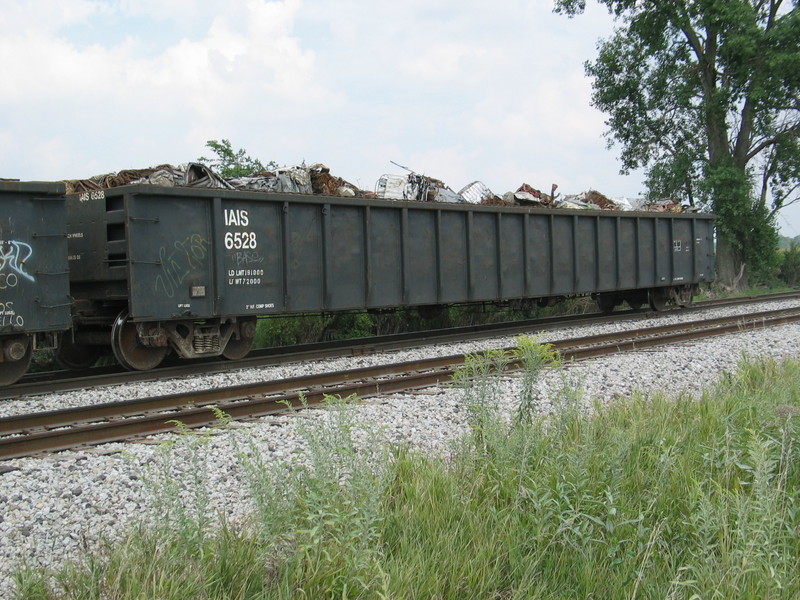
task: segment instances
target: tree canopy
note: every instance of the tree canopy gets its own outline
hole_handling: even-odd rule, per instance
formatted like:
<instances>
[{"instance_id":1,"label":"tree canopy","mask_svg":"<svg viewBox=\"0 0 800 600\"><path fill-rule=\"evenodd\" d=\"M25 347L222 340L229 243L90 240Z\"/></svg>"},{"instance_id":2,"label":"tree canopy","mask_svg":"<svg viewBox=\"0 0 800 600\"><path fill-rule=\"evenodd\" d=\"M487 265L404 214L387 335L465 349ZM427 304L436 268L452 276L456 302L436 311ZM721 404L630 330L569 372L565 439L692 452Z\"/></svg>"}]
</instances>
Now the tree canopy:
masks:
<instances>
[{"instance_id":1,"label":"tree canopy","mask_svg":"<svg viewBox=\"0 0 800 600\"><path fill-rule=\"evenodd\" d=\"M593 79L593 104L608 115L610 145L620 144L623 172L645 166L649 196L671 196L709 206L718 216L718 275L723 284L732 286L746 281L746 273L766 270L777 243L773 214L782 207L800 199L800 13L797 0L597 0L613 14L618 26L611 38L599 41L597 59L586 63L586 71ZM572 16L584 11L585 0L555 0L555 11Z\"/></svg>"}]
</instances>

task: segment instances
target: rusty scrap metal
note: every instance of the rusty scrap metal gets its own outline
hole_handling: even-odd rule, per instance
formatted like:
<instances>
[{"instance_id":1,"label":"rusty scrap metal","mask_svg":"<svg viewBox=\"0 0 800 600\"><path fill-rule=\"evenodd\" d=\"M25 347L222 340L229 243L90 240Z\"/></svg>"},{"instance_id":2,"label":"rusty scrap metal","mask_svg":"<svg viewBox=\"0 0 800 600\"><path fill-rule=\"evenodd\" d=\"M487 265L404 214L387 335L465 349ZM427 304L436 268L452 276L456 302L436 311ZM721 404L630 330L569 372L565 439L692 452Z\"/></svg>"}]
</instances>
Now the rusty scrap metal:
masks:
<instances>
[{"instance_id":1,"label":"rusty scrap metal","mask_svg":"<svg viewBox=\"0 0 800 600\"><path fill-rule=\"evenodd\" d=\"M695 207L684 207L677 199L662 199L651 201L630 201L624 198L613 199L593 189L577 194L564 196L556 195L557 185L553 183L549 195L525 182L514 191L498 196L481 181L474 181L455 192L441 180L418 173L398 163L390 161L408 173L403 175L385 174L379 178L374 192L366 191L331 173L330 168L319 162L308 167L304 164L267 171L252 176L235 178L223 178L208 167L199 163L190 163L179 168L167 164L144 169L130 169L99 175L85 179L64 181L68 194L82 193L132 184L146 184L172 187L181 186L337 196L368 197L421 202L467 203L500 206L519 206L529 208L592 209L624 211L631 210L672 213L696 211Z\"/></svg>"}]
</instances>

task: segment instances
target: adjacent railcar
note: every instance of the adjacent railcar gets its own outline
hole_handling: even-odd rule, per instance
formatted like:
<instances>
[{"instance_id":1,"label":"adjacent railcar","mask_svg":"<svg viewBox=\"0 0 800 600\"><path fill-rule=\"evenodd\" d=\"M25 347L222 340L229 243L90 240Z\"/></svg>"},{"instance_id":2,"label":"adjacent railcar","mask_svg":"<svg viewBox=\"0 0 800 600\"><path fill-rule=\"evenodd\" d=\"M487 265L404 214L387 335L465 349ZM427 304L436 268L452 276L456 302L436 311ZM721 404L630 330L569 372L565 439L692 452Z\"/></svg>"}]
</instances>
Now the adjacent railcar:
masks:
<instances>
[{"instance_id":1,"label":"adjacent railcar","mask_svg":"<svg viewBox=\"0 0 800 600\"><path fill-rule=\"evenodd\" d=\"M362 199L134 185L73 196L67 201L70 276L74 301L74 333L59 354L76 367L94 360L100 347L109 344L120 363L131 369L148 369L157 365L171 349L184 358L221 355L234 359L243 357L252 347L257 316L267 315L416 306L429 308L460 303L526 301L549 303L566 296L591 294L605 311L625 301L635 307L649 301L657 309L668 303L687 304L699 283L713 280L713 215L527 209L440 203L415 203Z\"/></svg>"},{"instance_id":2,"label":"adjacent railcar","mask_svg":"<svg viewBox=\"0 0 800 600\"><path fill-rule=\"evenodd\" d=\"M54 347L56 336L70 327L70 301L67 265L67 239L65 215L64 185L55 183L0 181L0 386L14 383L26 372L30 364L33 350L37 347Z\"/></svg>"}]
</instances>

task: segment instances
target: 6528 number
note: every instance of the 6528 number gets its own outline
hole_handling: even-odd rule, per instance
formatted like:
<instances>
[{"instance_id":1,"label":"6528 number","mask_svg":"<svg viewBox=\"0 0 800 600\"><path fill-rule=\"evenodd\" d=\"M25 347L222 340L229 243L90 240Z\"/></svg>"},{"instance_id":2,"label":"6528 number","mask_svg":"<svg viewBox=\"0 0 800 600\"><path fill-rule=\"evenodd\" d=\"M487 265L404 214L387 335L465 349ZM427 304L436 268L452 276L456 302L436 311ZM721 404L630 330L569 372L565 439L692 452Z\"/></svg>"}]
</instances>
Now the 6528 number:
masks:
<instances>
[{"instance_id":1,"label":"6528 number","mask_svg":"<svg viewBox=\"0 0 800 600\"><path fill-rule=\"evenodd\" d=\"M224 245L226 249L257 249L257 240L255 232L226 232L224 236Z\"/></svg>"}]
</instances>

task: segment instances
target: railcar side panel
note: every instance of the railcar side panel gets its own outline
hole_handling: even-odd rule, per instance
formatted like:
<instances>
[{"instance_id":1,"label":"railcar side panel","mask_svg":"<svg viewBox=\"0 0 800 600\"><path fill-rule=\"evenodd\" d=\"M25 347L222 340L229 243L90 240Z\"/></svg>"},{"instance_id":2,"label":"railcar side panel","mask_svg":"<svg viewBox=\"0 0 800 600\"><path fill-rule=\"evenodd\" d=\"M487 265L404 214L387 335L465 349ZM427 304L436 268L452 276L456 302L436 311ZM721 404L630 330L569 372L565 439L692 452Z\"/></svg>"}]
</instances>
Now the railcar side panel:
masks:
<instances>
[{"instance_id":1,"label":"railcar side panel","mask_svg":"<svg viewBox=\"0 0 800 600\"><path fill-rule=\"evenodd\" d=\"M469 296L467 244L467 217L468 213L437 210L440 260L439 265L439 298L441 303L450 303L459 302L458 298L464 298Z\"/></svg>"},{"instance_id":2,"label":"railcar side panel","mask_svg":"<svg viewBox=\"0 0 800 600\"><path fill-rule=\"evenodd\" d=\"M556 267L552 259L552 248L554 242L552 238L552 215L544 215L528 214L525 227L526 271L527 278L526 295L533 298L553 295L554 285L553 280Z\"/></svg>"},{"instance_id":3,"label":"railcar side panel","mask_svg":"<svg viewBox=\"0 0 800 600\"><path fill-rule=\"evenodd\" d=\"M285 272L284 292L286 299L286 310L292 312L320 310L324 307L325 301L323 289L324 265L321 206L288 203L284 208L287 212L284 223L288 261L284 266ZM232 293L232 286L228 283L227 290ZM261 225L254 222L253 227L257 229ZM274 299L270 298L268 304L272 304Z\"/></svg>"},{"instance_id":4,"label":"railcar side panel","mask_svg":"<svg viewBox=\"0 0 800 600\"><path fill-rule=\"evenodd\" d=\"M597 235L595 239L596 270L597 280L596 290L601 292L618 289L621 283L620 272L618 268L618 263L621 259L619 252L618 235L619 220L614 218L610 219L595 217L596 221Z\"/></svg>"},{"instance_id":5,"label":"railcar side panel","mask_svg":"<svg viewBox=\"0 0 800 600\"><path fill-rule=\"evenodd\" d=\"M574 222L574 215L554 215L551 222L552 224L550 258L554 267L553 276L553 295L571 295L576 290L575 279L575 262L576 258L575 251L576 246Z\"/></svg>"},{"instance_id":6,"label":"railcar side panel","mask_svg":"<svg viewBox=\"0 0 800 600\"><path fill-rule=\"evenodd\" d=\"M636 288L642 288L652 287L655 278L655 234L654 219L636 219L637 228L636 237L637 244L635 251L638 259Z\"/></svg>"},{"instance_id":7,"label":"railcar side panel","mask_svg":"<svg viewBox=\"0 0 800 600\"><path fill-rule=\"evenodd\" d=\"M530 209L260 193L205 189L128 186L104 191L104 198L72 204L70 230L81 233L69 253L90 256L94 266L82 260L74 266L76 278L94 281L93 295L120 278L127 289L130 314L136 320L225 317L509 300L640 289L710 281L713 277L713 217L709 215L664 214ZM101 251L91 250L88 239Z\"/></svg>"},{"instance_id":8,"label":"railcar side panel","mask_svg":"<svg viewBox=\"0 0 800 600\"><path fill-rule=\"evenodd\" d=\"M437 293L437 258L436 215L435 211L423 211L415 209L408 209L401 219L401 231L403 238L403 247L404 293L398 304L423 305L436 303ZM385 233L391 236L391 231Z\"/></svg>"},{"instance_id":9,"label":"railcar side panel","mask_svg":"<svg viewBox=\"0 0 800 600\"><path fill-rule=\"evenodd\" d=\"M64 331L70 324L70 299L67 263L67 232L65 227L64 184L31 182L0 182L0 334L10 334Z\"/></svg>"},{"instance_id":10,"label":"railcar side panel","mask_svg":"<svg viewBox=\"0 0 800 600\"><path fill-rule=\"evenodd\" d=\"M526 253L524 249L525 234L524 230L525 220L523 215L498 214L497 218L499 222L500 262L499 272L501 284L499 292L501 297L508 298L520 298L526 296L525 285L525 261Z\"/></svg>"},{"instance_id":11,"label":"railcar side panel","mask_svg":"<svg viewBox=\"0 0 800 600\"><path fill-rule=\"evenodd\" d=\"M151 196L132 195L126 196L127 212L130 313L135 319L173 319L196 315L214 315L214 291L211 206L206 200L188 197L168 198L155 194Z\"/></svg>"},{"instance_id":12,"label":"railcar side panel","mask_svg":"<svg viewBox=\"0 0 800 600\"><path fill-rule=\"evenodd\" d=\"M468 215L472 225L468 240L470 266L469 279L471 290L470 301L486 301L499 297L498 274L498 237L496 227L496 215L491 213L474 212Z\"/></svg>"},{"instance_id":13,"label":"railcar side panel","mask_svg":"<svg viewBox=\"0 0 800 600\"><path fill-rule=\"evenodd\" d=\"M640 276L640 268L637 249L638 243L638 219L618 216L616 233L617 239L616 249L618 258L617 265L617 289L633 289L637 287Z\"/></svg>"},{"instance_id":14,"label":"railcar side panel","mask_svg":"<svg viewBox=\"0 0 800 600\"><path fill-rule=\"evenodd\" d=\"M403 298L403 271L402 267L403 251L400 234L402 219L402 212L388 208L369 207L367 223L369 246L369 261L366 275L368 288L368 304L372 306L389 306L399 298Z\"/></svg>"},{"instance_id":15,"label":"railcar side panel","mask_svg":"<svg viewBox=\"0 0 800 600\"><path fill-rule=\"evenodd\" d=\"M575 268L576 276L574 285L576 289L584 289L599 290L598 260L601 249L599 235L599 219L594 216L585 216L581 215L573 218L574 222L576 253L576 263Z\"/></svg>"}]
</instances>

